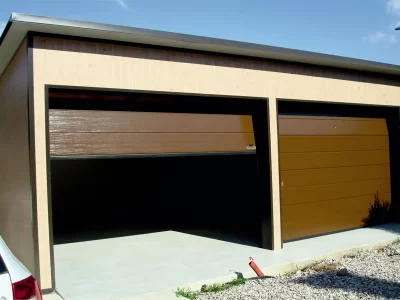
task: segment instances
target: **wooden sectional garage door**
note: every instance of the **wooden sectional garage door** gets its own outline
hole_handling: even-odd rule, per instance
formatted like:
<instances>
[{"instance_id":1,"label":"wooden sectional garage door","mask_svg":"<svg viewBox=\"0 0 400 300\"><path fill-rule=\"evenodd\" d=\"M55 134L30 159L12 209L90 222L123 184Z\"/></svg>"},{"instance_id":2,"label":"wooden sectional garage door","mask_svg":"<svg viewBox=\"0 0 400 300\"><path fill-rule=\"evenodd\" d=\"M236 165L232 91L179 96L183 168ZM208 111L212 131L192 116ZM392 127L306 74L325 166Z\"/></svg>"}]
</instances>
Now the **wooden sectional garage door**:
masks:
<instances>
[{"instance_id":1,"label":"wooden sectional garage door","mask_svg":"<svg viewBox=\"0 0 400 300\"><path fill-rule=\"evenodd\" d=\"M251 116L245 115L190 114L176 113L158 113L118 111L81 110L49 109L49 124L50 156L110 155L139 154L178 153L215 152L254 152L254 150L247 150L247 146L255 144Z\"/></svg>"},{"instance_id":2,"label":"wooden sectional garage door","mask_svg":"<svg viewBox=\"0 0 400 300\"><path fill-rule=\"evenodd\" d=\"M288 240L343 230L363 226L362 220L368 216L369 205L374 199L374 195L378 191L381 200L390 202L390 171L388 134L385 119L379 119L296 116L279 116L282 219L283 240ZM247 146L255 144L251 116L199 114L189 114L80 110L50 109L49 114L50 156L110 155L133 154L226 152L242 152L255 150L247 150Z\"/></svg>"},{"instance_id":3,"label":"wooden sectional garage door","mask_svg":"<svg viewBox=\"0 0 400 300\"><path fill-rule=\"evenodd\" d=\"M282 225L283 239L288 240L343 230L363 226L363 219L367 217L370 203L374 201L374 195L378 190L381 200L391 202L390 184L389 140L385 119L372 119L298 116L280 116L279 120L282 215Z\"/></svg>"}]
</instances>

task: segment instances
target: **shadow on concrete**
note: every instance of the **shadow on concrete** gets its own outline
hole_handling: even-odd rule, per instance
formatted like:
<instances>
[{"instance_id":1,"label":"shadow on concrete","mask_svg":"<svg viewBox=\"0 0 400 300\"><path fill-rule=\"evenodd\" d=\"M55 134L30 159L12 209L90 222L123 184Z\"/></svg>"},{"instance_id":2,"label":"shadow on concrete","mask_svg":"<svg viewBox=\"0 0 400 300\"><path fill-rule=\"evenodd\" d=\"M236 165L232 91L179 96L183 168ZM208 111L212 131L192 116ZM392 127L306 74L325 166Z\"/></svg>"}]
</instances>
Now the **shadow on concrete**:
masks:
<instances>
[{"instance_id":1,"label":"shadow on concrete","mask_svg":"<svg viewBox=\"0 0 400 300\"><path fill-rule=\"evenodd\" d=\"M389 232L395 233L400 235L400 223L389 223L385 224L372 227L375 229L384 231Z\"/></svg>"},{"instance_id":2,"label":"shadow on concrete","mask_svg":"<svg viewBox=\"0 0 400 300\"><path fill-rule=\"evenodd\" d=\"M400 293L400 283L388 281L387 280L352 274L346 277L339 277L334 274L336 273L318 273L320 274L312 275L307 277L294 280L297 283L308 285L316 288L327 289L335 289L347 291L356 292L366 296L369 295L381 297L385 299L399 299Z\"/></svg>"}]
</instances>

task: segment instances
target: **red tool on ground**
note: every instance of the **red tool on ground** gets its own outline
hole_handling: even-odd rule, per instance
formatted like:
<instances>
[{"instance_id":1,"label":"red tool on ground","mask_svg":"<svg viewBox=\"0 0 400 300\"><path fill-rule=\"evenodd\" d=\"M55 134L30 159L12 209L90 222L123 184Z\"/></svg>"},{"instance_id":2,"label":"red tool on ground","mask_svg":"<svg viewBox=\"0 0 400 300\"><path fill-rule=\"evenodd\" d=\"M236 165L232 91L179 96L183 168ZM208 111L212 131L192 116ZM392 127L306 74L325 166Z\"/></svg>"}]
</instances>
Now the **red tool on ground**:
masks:
<instances>
[{"instance_id":1,"label":"red tool on ground","mask_svg":"<svg viewBox=\"0 0 400 300\"><path fill-rule=\"evenodd\" d=\"M255 260L251 257L249 257L250 261L249 265L259 277L264 276L263 272L260 269L254 261Z\"/></svg>"}]
</instances>

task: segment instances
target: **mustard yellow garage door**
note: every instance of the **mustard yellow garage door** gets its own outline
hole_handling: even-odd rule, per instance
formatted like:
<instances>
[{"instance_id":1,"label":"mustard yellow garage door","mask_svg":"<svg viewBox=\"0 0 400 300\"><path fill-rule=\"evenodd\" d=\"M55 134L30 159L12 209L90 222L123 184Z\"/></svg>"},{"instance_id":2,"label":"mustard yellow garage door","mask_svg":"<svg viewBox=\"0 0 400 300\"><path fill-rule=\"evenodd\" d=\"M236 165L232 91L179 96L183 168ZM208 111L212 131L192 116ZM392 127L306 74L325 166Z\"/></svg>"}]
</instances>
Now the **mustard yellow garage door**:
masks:
<instances>
[{"instance_id":1,"label":"mustard yellow garage door","mask_svg":"<svg viewBox=\"0 0 400 300\"><path fill-rule=\"evenodd\" d=\"M380 199L387 202L391 202L390 185L389 141L385 119L372 119L325 117L293 116L280 116L279 120L280 142L280 157L283 239L288 240L323 234L363 226L363 218L368 218L370 205L374 200L374 196L378 190Z\"/></svg>"}]
</instances>

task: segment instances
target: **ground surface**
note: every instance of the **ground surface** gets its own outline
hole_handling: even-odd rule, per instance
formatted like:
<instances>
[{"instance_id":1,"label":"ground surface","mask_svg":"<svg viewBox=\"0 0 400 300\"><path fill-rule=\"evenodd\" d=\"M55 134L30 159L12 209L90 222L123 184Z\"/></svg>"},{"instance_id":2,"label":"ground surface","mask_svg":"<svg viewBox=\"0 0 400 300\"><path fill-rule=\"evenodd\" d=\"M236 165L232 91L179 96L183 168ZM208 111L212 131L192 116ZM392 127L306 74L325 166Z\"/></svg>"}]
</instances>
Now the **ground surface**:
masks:
<instances>
[{"instance_id":1,"label":"ground surface","mask_svg":"<svg viewBox=\"0 0 400 300\"><path fill-rule=\"evenodd\" d=\"M290 275L259 280L248 280L245 285L238 286L222 292L211 294L204 294L196 299L203 300L207 300L238 299L242 300L283 299L400 299L400 242L384 248L376 250L352 254L339 259L327 260L312 267L304 270L299 270ZM338 269L347 268L349 275L341 277L337 275Z\"/></svg>"},{"instance_id":2,"label":"ground surface","mask_svg":"<svg viewBox=\"0 0 400 300\"><path fill-rule=\"evenodd\" d=\"M272 275L282 273L290 269L294 263L302 263L326 257L332 257L338 253L347 253L354 249L386 244L400 237L400 224L389 224L373 228L365 228L286 243L281 251L273 251L172 231L100 239L76 243L59 244L54 247L56 289L65 300L104 300L125 299L152 300L177 299L174 292L178 287L199 290L203 284L212 284L218 282L226 282L235 278L235 274L241 273L247 278L255 274L248 265L249 255L253 257L265 274Z\"/></svg>"}]
</instances>

